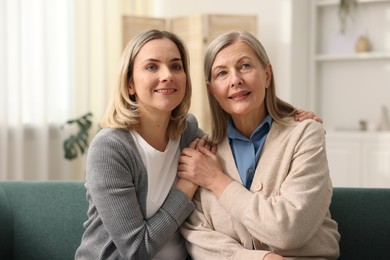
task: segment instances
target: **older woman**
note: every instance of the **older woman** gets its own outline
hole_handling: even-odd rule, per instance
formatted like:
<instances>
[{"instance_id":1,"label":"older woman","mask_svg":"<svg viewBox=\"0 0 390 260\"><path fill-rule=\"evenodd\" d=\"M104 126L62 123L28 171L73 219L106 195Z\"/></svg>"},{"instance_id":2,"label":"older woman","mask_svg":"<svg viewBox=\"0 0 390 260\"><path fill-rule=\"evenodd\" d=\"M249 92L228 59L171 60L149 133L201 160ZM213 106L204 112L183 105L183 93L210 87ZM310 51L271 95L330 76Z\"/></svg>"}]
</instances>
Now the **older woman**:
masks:
<instances>
[{"instance_id":1,"label":"older woman","mask_svg":"<svg viewBox=\"0 0 390 260\"><path fill-rule=\"evenodd\" d=\"M332 185L329 173L325 147L325 132L321 124L313 120L306 120L300 123L294 121L295 108L276 96L272 67L263 46L253 35L245 32L235 31L223 34L211 43L206 54L204 72L208 90L213 123L211 140L217 144L217 155L202 147L184 149L179 161L179 176L187 179L201 186L194 199L197 208L183 225L182 233L187 240L187 248L193 259L336 259L339 255L339 235L336 222L332 220L329 210L332 194Z\"/></svg>"}]
</instances>

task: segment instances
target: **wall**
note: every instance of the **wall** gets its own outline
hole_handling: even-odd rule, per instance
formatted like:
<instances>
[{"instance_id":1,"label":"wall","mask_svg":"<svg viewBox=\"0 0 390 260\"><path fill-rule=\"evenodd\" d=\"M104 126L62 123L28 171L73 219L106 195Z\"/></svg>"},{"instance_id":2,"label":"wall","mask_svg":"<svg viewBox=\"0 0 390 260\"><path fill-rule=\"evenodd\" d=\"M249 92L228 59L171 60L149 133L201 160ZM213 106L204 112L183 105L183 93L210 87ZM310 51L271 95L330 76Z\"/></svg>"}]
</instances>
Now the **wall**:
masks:
<instances>
[{"instance_id":1,"label":"wall","mask_svg":"<svg viewBox=\"0 0 390 260\"><path fill-rule=\"evenodd\" d=\"M199 0L190 4L188 1L174 0L153 0L151 11L150 15L160 17L169 17L182 16L192 14L209 14L213 13L236 14L256 14L258 18L258 31L257 35L267 50L273 66L279 96L299 107L308 108L307 91L307 57L308 53L307 42L308 10L309 4L309 0L280 0L276 1L262 0L250 0L232 1L227 4L227 0Z\"/></svg>"},{"instance_id":2,"label":"wall","mask_svg":"<svg viewBox=\"0 0 390 260\"><path fill-rule=\"evenodd\" d=\"M78 88L75 97L80 101L75 104L76 115L90 111L95 115L95 120L99 121L105 109L106 104L112 92L113 87L116 83L116 80L120 56L122 52L122 15L148 15L149 12L150 0L114 0L96 1L92 0L82 1L74 1L76 43L75 44L76 82Z\"/></svg>"}]
</instances>

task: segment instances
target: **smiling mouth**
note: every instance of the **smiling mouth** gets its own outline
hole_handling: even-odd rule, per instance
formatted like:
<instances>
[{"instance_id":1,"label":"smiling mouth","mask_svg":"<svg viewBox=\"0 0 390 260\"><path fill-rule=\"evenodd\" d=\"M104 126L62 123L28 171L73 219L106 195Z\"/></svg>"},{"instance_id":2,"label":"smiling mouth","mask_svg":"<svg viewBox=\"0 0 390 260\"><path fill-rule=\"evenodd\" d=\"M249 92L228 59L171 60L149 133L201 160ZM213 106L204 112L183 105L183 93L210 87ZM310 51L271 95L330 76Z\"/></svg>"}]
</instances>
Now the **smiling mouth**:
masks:
<instances>
[{"instance_id":1,"label":"smiling mouth","mask_svg":"<svg viewBox=\"0 0 390 260\"><path fill-rule=\"evenodd\" d=\"M240 92L242 93L238 93L231 95L233 96L227 97L230 99L236 99L247 96L251 94L251 92Z\"/></svg>"},{"instance_id":2,"label":"smiling mouth","mask_svg":"<svg viewBox=\"0 0 390 260\"><path fill-rule=\"evenodd\" d=\"M155 92L160 93L172 93L176 92L176 89L158 89L156 90L155 91Z\"/></svg>"}]
</instances>

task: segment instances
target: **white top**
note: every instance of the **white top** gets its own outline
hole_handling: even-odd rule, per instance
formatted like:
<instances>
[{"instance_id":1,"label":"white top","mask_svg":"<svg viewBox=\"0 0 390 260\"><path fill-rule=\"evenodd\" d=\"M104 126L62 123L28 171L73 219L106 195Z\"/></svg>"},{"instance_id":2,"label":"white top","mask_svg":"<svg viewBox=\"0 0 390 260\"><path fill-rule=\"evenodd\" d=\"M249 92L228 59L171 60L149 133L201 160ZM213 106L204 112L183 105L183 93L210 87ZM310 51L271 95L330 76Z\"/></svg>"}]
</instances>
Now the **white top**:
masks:
<instances>
[{"instance_id":1,"label":"white top","mask_svg":"<svg viewBox=\"0 0 390 260\"><path fill-rule=\"evenodd\" d=\"M178 161L180 154L179 139L175 140L170 139L165 151L162 152L157 150L146 142L136 131L130 131L136 142L137 148L141 156L143 163L147 169L148 179L147 208L146 216L149 218L154 215L162 205L166 198L176 179L177 173Z\"/></svg>"},{"instance_id":2,"label":"white top","mask_svg":"<svg viewBox=\"0 0 390 260\"><path fill-rule=\"evenodd\" d=\"M144 164L147 170L148 178L148 189L146 205L146 214L147 218L152 217L162 205L166 198L176 179L177 174L178 162L180 154L179 139L175 140L170 139L165 151L161 152L157 150L146 142L136 131L131 131L132 136L136 141L137 148L141 156L143 164ZM178 230L173 237L168 242L154 257L153 260L168 259L177 260L186 258L186 253L184 241Z\"/></svg>"}]
</instances>

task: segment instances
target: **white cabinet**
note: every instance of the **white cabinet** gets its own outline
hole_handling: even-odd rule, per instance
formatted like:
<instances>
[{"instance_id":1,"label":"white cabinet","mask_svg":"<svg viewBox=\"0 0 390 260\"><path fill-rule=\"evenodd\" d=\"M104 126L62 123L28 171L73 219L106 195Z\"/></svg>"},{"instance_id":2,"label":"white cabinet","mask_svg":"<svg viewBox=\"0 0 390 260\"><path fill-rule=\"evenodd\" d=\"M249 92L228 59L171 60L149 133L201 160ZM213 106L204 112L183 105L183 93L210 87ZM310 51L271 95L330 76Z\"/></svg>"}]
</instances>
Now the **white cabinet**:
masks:
<instances>
[{"instance_id":1,"label":"white cabinet","mask_svg":"<svg viewBox=\"0 0 390 260\"><path fill-rule=\"evenodd\" d=\"M390 139L389 135L384 136L378 135L373 136L375 137L364 139L362 150L362 176L361 181L363 186L372 187L385 187L390 188Z\"/></svg>"},{"instance_id":2,"label":"white cabinet","mask_svg":"<svg viewBox=\"0 0 390 260\"><path fill-rule=\"evenodd\" d=\"M353 132L328 132L326 136L327 144L327 151L330 173L334 187L381 187L390 188L390 133Z\"/></svg>"},{"instance_id":3,"label":"white cabinet","mask_svg":"<svg viewBox=\"0 0 390 260\"><path fill-rule=\"evenodd\" d=\"M344 138L327 134L327 151L328 161L330 173L332 180L334 186L339 187L358 187L362 186L361 179L361 165L359 165L360 157L360 145L358 139Z\"/></svg>"}]
</instances>

